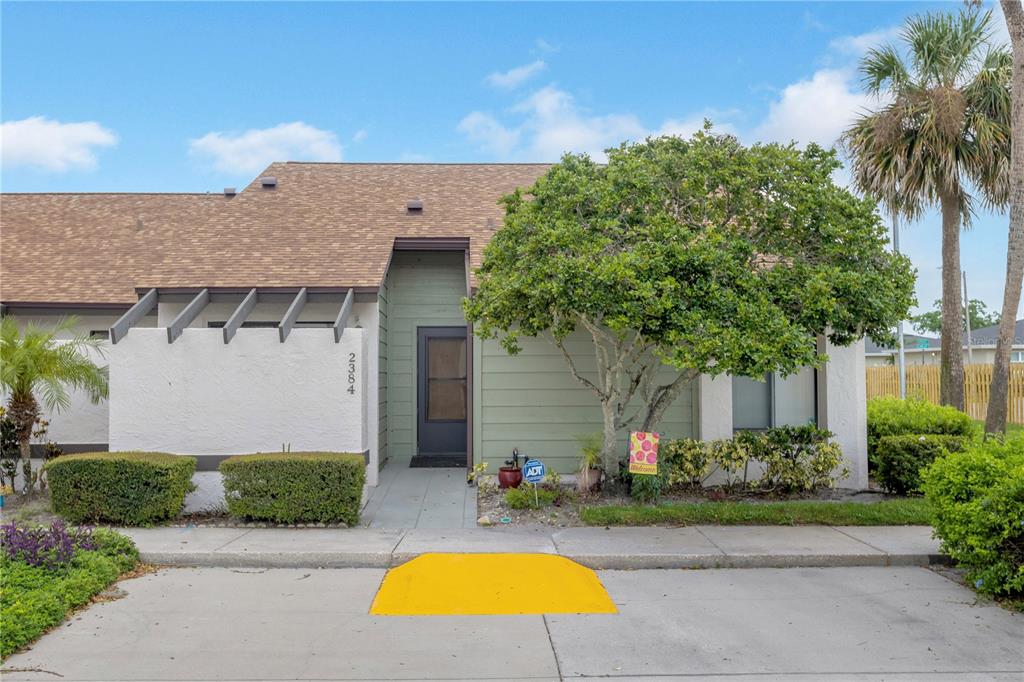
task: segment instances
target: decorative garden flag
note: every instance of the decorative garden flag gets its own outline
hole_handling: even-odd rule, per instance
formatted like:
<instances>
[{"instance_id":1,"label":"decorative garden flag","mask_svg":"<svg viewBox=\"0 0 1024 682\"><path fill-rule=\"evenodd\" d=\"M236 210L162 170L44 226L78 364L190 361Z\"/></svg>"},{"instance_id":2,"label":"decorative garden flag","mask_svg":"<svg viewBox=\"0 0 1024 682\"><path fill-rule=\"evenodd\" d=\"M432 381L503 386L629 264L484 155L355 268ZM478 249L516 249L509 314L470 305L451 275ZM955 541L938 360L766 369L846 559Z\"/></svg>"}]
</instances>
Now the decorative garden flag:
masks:
<instances>
[{"instance_id":1,"label":"decorative garden flag","mask_svg":"<svg viewBox=\"0 0 1024 682\"><path fill-rule=\"evenodd\" d=\"M660 434L651 432L631 432L630 439L628 470L630 474L645 474L652 475L657 474L657 453Z\"/></svg>"}]
</instances>

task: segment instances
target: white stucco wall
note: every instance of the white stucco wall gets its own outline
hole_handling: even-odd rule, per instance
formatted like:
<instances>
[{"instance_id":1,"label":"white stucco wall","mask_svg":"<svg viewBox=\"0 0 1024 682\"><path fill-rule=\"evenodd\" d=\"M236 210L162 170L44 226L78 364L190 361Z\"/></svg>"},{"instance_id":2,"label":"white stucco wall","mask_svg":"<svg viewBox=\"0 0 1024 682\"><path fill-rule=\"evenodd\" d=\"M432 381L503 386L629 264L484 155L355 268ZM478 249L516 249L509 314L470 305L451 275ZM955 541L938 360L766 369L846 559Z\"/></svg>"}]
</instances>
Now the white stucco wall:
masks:
<instances>
[{"instance_id":1,"label":"white stucco wall","mask_svg":"<svg viewBox=\"0 0 1024 682\"><path fill-rule=\"evenodd\" d=\"M224 344L221 329L187 328L173 344L168 344L165 329L134 329L111 350L110 450L148 450L197 455L234 454L281 451L282 444L290 444L292 451L344 451L360 453L368 449L364 434L367 388L366 337L362 329L347 329L338 344L329 329L294 329L285 343L279 342L277 329L240 329L230 344ZM349 353L355 354L355 393L347 393Z\"/></svg>"},{"instance_id":2,"label":"white stucco wall","mask_svg":"<svg viewBox=\"0 0 1024 682\"><path fill-rule=\"evenodd\" d=\"M698 392L699 396L699 438L703 440L710 440L731 438L733 434L732 403L732 376L723 374L713 378L708 375L700 375Z\"/></svg>"},{"instance_id":3,"label":"white stucco wall","mask_svg":"<svg viewBox=\"0 0 1024 682\"><path fill-rule=\"evenodd\" d=\"M819 341L819 351L827 355L830 359L818 374L818 409L820 426L833 432L836 441L842 448L851 475L839 485L851 488L866 488L868 483L867 441L866 432L866 377L863 339L847 347L835 346L823 339Z\"/></svg>"}]
</instances>

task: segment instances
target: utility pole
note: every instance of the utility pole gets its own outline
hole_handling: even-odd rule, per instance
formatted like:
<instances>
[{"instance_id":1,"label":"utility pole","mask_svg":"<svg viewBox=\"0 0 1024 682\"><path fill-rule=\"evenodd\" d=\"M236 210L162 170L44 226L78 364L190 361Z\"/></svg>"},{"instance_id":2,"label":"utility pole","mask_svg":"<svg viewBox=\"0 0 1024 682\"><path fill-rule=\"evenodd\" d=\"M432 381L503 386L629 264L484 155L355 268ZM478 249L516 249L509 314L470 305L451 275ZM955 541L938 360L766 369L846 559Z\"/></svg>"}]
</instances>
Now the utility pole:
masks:
<instances>
[{"instance_id":1,"label":"utility pole","mask_svg":"<svg viewBox=\"0 0 1024 682\"><path fill-rule=\"evenodd\" d=\"M906 374L904 348L903 320L899 320L897 328L898 344L898 376L899 396L902 400L906 398ZM892 215L893 223L893 245L894 253L899 253L899 228L897 215L894 211Z\"/></svg>"},{"instance_id":2,"label":"utility pole","mask_svg":"<svg viewBox=\"0 0 1024 682\"><path fill-rule=\"evenodd\" d=\"M966 271L962 271L962 276L964 296L964 313L966 332L966 339L968 355L968 364L973 364L973 353L972 332L970 316L970 300L968 297L967 288Z\"/></svg>"}]
</instances>

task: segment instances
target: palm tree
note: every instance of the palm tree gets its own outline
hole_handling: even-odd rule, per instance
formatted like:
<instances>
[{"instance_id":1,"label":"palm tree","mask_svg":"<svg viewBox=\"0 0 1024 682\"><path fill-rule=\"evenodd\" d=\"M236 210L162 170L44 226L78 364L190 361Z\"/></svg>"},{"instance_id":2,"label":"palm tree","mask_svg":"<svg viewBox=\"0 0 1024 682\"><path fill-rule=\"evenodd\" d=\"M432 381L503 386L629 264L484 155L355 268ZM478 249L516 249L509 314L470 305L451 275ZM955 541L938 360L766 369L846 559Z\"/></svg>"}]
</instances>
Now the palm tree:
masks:
<instances>
[{"instance_id":1,"label":"palm tree","mask_svg":"<svg viewBox=\"0 0 1024 682\"><path fill-rule=\"evenodd\" d=\"M1014 338L1016 315L1021 298L1022 282L1024 278L1024 8L1019 0L1001 0L1011 42L1013 57L1013 108L1010 195L1010 220L1008 236L1007 261L1002 314L997 337L997 344L985 423L986 433L1006 432L1008 411L1009 361Z\"/></svg>"},{"instance_id":2,"label":"palm tree","mask_svg":"<svg viewBox=\"0 0 1024 682\"><path fill-rule=\"evenodd\" d=\"M29 323L22 333L13 319L8 316L0 320L0 387L8 396L7 418L13 422L19 446L24 482L24 492L30 491L32 486L30 451L30 440L33 427L40 414L40 400L47 409L59 411L70 404L69 389L84 390L94 403L106 398L108 393L107 367L97 367L84 351L89 348L97 349L102 356L101 341L84 335L76 335L68 340L58 340L57 336L65 332L73 332L77 322L74 317L62 319L53 329L44 329Z\"/></svg>"},{"instance_id":3,"label":"palm tree","mask_svg":"<svg viewBox=\"0 0 1024 682\"><path fill-rule=\"evenodd\" d=\"M966 8L958 14L930 14L909 19L901 35L902 50L890 44L870 51L860 65L865 90L879 101L877 108L861 115L843 135L843 144L852 158L853 183L862 191L883 203L890 213L915 221L927 210L938 206L942 217L942 297L940 402L964 409L962 346L962 307L960 289L960 229L970 225L977 195L985 206L1002 208L1008 200L1011 102L1010 85L1012 57L1004 47L991 46L991 13Z\"/></svg>"}]
</instances>

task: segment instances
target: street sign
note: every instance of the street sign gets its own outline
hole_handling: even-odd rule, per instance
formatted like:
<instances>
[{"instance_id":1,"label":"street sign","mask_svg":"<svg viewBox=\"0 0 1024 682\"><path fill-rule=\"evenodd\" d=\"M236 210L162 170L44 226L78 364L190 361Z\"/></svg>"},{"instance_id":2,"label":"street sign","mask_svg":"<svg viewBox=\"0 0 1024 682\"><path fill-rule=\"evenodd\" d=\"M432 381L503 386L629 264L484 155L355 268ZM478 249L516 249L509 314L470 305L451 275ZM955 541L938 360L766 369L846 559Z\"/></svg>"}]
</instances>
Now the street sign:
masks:
<instances>
[{"instance_id":1,"label":"street sign","mask_svg":"<svg viewBox=\"0 0 1024 682\"><path fill-rule=\"evenodd\" d=\"M658 445L660 437L658 433L648 432L631 432L630 437L628 472L632 474L639 474L654 475L658 473L657 456Z\"/></svg>"},{"instance_id":2,"label":"street sign","mask_svg":"<svg viewBox=\"0 0 1024 682\"><path fill-rule=\"evenodd\" d=\"M541 461L534 459L530 459L523 465L523 479L530 483L535 484L542 481L545 475L546 471L545 465Z\"/></svg>"}]
</instances>

